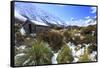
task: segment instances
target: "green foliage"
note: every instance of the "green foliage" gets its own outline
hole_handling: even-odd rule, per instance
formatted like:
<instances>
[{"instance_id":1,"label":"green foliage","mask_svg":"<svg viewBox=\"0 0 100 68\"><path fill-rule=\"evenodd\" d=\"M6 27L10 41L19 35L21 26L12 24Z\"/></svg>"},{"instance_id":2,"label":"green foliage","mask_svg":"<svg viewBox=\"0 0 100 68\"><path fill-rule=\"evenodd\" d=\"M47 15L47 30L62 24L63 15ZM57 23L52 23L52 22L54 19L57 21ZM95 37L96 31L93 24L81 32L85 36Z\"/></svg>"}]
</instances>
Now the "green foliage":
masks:
<instances>
[{"instance_id":1,"label":"green foliage","mask_svg":"<svg viewBox=\"0 0 100 68\"><path fill-rule=\"evenodd\" d=\"M16 44L20 45L24 44L24 36L22 36L20 32L16 32L15 35L16 40Z\"/></svg>"},{"instance_id":2,"label":"green foliage","mask_svg":"<svg viewBox=\"0 0 100 68\"><path fill-rule=\"evenodd\" d=\"M86 49L85 47L84 54L79 57L79 61L77 62L89 62L90 61L89 56L89 54L87 48Z\"/></svg>"},{"instance_id":3,"label":"green foliage","mask_svg":"<svg viewBox=\"0 0 100 68\"><path fill-rule=\"evenodd\" d=\"M89 34L83 36L85 37L83 40L84 43L89 44L89 43L96 44L96 36L92 36Z\"/></svg>"},{"instance_id":4,"label":"green foliage","mask_svg":"<svg viewBox=\"0 0 100 68\"><path fill-rule=\"evenodd\" d=\"M24 36L22 36L19 30L20 30L21 26L21 24L16 22L15 21L14 28L15 36L16 44L19 45L25 44L24 43Z\"/></svg>"},{"instance_id":5,"label":"green foliage","mask_svg":"<svg viewBox=\"0 0 100 68\"><path fill-rule=\"evenodd\" d=\"M63 35L61 35L61 33L55 30L54 31L50 31L43 33L42 33L38 36L40 40L41 39L48 43L52 49L52 50L56 52L62 47L63 43Z\"/></svg>"},{"instance_id":6,"label":"green foliage","mask_svg":"<svg viewBox=\"0 0 100 68\"><path fill-rule=\"evenodd\" d=\"M21 29L21 25L20 23L16 23L14 27L15 27L15 34L16 46L19 45L19 46L24 45L26 46L25 51L24 49L22 53L21 49L19 52L19 50L15 48L15 65L18 66L34 65L38 65L51 64L51 57L53 56L52 51L57 52L58 50L60 51L57 57L57 60L59 64L62 63L71 63L74 59L73 55L72 57L72 52L70 48L65 44L67 43L70 42L75 44L75 45L79 44L83 44L83 43L87 44L91 44L92 45L87 48L89 49L85 49L84 54L79 57L79 62L86 62L90 61L88 55L93 51L97 51L96 40L96 27L95 25L91 26L91 25L87 27L80 27L80 30L79 27L72 27L69 29L67 29L67 28L63 30L62 28L58 28L54 26L54 28L49 31L46 31L42 33L36 33L36 37L34 39L32 36L28 35L23 36L19 31L20 27ZM95 31L95 35L93 36L91 35L92 31ZM75 34L80 33L81 31L81 35L79 36L75 36ZM18 55L18 54L24 54L19 56ZM63 42L67 42L65 43Z\"/></svg>"},{"instance_id":7,"label":"green foliage","mask_svg":"<svg viewBox=\"0 0 100 68\"><path fill-rule=\"evenodd\" d=\"M33 58L36 60L35 64L37 65L46 64L50 64L51 63L51 59L52 55L53 55L51 51L48 47L48 44L40 41L37 41L33 43L32 50L32 54L33 52L35 57Z\"/></svg>"},{"instance_id":8,"label":"green foliage","mask_svg":"<svg viewBox=\"0 0 100 68\"><path fill-rule=\"evenodd\" d=\"M62 47L60 53L58 55L57 60L59 64L62 63L71 63L74 59L72 55L71 49L66 45L62 45L64 46Z\"/></svg>"},{"instance_id":9,"label":"green foliage","mask_svg":"<svg viewBox=\"0 0 100 68\"><path fill-rule=\"evenodd\" d=\"M86 27L82 27L81 30L82 30L81 33L84 34L91 34L92 31L96 31L96 25L90 25Z\"/></svg>"},{"instance_id":10,"label":"green foliage","mask_svg":"<svg viewBox=\"0 0 100 68\"><path fill-rule=\"evenodd\" d=\"M20 32L16 32L15 35L16 41L16 45L22 46L20 45L32 46L33 41L34 41L33 37L29 36L25 36L21 35L21 33Z\"/></svg>"},{"instance_id":11,"label":"green foliage","mask_svg":"<svg viewBox=\"0 0 100 68\"><path fill-rule=\"evenodd\" d=\"M21 27L21 25L22 24L18 23L15 22L14 26L15 32L18 32Z\"/></svg>"},{"instance_id":12,"label":"green foliage","mask_svg":"<svg viewBox=\"0 0 100 68\"><path fill-rule=\"evenodd\" d=\"M51 58L53 55L51 49L49 48L47 43L41 41L35 40L34 41L32 47L28 48L24 53L26 54L24 56L16 57L18 58L14 60L17 60L15 62L17 63L15 65L19 66L20 64L21 66L28 65L40 65L47 64L51 64ZM22 58L21 60L19 59Z\"/></svg>"},{"instance_id":13,"label":"green foliage","mask_svg":"<svg viewBox=\"0 0 100 68\"><path fill-rule=\"evenodd\" d=\"M24 37L24 45L31 46L32 46L34 42L33 43L34 39L34 38L30 36L26 36L28 37Z\"/></svg>"},{"instance_id":14,"label":"green foliage","mask_svg":"<svg viewBox=\"0 0 100 68\"><path fill-rule=\"evenodd\" d=\"M88 47L88 52L91 53L93 52L91 51L97 51L97 45L92 45Z\"/></svg>"},{"instance_id":15,"label":"green foliage","mask_svg":"<svg viewBox=\"0 0 100 68\"><path fill-rule=\"evenodd\" d=\"M71 31L66 30L66 32L65 30L63 34L65 38L65 40L67 43L72 40L72 36L70 32Z\"/></svg>"},{"instance_id":16,"label":"green foliage","mask_svg":"<svg viewBox=\"0 0 100 68\"><path fill-rule=\"evenodd\" d=\"M28 56L26 55L23 55L19 56L15 56L15 66L23 66L23 64L28 58Z\"/></svg>"},{"instance_id":17,"label":"green foliage","mask_svg":"<svg viewBox=\"0 0 100 68\"><path fill-rule=\"evenodd\" d=\"M72 39L72 43L76 44L74 45L82 44L83 42L82 38L81 40L79 36L75 36L74 39L73 41Z\"/></svg>"}]
</instances>

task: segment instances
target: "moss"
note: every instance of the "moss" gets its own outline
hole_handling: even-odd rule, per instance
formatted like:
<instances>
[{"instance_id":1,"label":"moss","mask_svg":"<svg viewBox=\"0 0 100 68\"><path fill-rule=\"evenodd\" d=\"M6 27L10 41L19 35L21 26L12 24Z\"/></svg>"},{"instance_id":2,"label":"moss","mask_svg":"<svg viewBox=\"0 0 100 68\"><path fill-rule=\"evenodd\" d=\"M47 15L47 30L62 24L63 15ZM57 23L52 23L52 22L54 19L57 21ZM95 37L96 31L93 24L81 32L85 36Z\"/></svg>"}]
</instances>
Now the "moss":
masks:
<instances>
[{"instance_id":1,"label":"moss","mask_svg":"<svg viewBox=\"0 0 100 68\"><path fill-rule=\"evenodd\" d=\"M62 63L71 63L74 59L72 55L71 49L66 45L62 45L64 46L62 47L60 53L58 55L57 60L59 64Z\"/></svg>"}]
</instances>

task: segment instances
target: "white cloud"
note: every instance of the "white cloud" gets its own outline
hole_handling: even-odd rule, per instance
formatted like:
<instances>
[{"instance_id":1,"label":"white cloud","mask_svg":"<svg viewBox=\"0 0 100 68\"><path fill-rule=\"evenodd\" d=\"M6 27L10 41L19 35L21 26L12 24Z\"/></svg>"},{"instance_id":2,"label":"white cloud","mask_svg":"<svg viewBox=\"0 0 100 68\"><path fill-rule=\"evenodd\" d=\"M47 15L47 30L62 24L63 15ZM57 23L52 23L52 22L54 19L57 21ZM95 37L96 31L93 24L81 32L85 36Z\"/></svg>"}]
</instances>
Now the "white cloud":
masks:
<instances>
[{"instance_id":1,"label":"white cloud","mask_svg":"<svg viewBox=\"0 0 100 68\"><path fill-rule=\"evenodd\" d=\"M84 26L84 20L80 19L78 20L74 20L70 19L72 20L66 22L67 24L72 26L75 25L80 26ZM74 18L73 17L73 19L74 19Z\"/></svg>"},{"instance_id":2,"label":"white cloud","mask_svg":"<svg viewBox=\"0 0 100 68\"><path fill-rule=\"evenodd\" d=\"M86 18L85 16L85 19L89 19L90 17L91 16L87 16Z\"/></svg>"},{"instance_id":3,"label":"white cloud","mask_svg":"<svg viewBox=\"0 0 100 68\"><path fill-rule=\"evenodd\" d=\"M90 16L88 16L82 19L78 19L76 20L73 18L73 19L71 18L71 20L66 22L68 25L76 25L76 26L88 26L88 25L93 25L96 24L96 21L93 21L93 18L91 18ZM74 19L74 20L73 19Z\"/></svg>"},{"instance_id":4,"label":"white cloud","mask_svg":"<svg viewBox=\"0 0 100 68\"><path fill-rule=\"evenodd\" d=\"M94 16L94 18L97 18L97 16Z\"/></svg>"},{"instance_id":5,"label":"white cloud","mask_svg":"<svg viewBox=\"0 0 100 68\"><path fill-rule=\"evenodd\" d=\"M96 7L91 7L91 13L96 13Z\"/></svg>"},{"instance_id":6,"label":"white cloud","mask_svg":"<svg viewBox=\"0 0 100 68\"><path fill-rule=\"evenodd\" d=\"M75 19L72 17L71 20L72 21Z\"/></svg>"},{"instance_id":7,"label":"white cloud","mask_svg":"<svg viewBox=\"0 0 100 68\"><path fill-rule=\"evenodd\" d=\"M92 19L90 18L86 20L85 19L85 23L90 23Z\"/></svg>"}]
</instances>

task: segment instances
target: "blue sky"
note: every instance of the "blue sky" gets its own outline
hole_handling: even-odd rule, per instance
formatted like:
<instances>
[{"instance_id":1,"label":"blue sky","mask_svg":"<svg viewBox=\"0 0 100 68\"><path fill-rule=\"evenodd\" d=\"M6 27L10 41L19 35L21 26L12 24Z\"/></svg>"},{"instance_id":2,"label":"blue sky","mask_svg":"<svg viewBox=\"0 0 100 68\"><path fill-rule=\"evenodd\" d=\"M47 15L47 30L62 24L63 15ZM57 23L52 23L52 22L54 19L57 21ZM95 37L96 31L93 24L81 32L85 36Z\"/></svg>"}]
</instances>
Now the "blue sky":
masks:
<instances>
[{"instance_id":1,"label":"blue sky","mask_svg":"<svg viewBox=\"0 0 100 68\"><path fill-rule=\"evenodd\" d=\"M35 4L36 6L42 9L47 12L48 12L53 15L56 16L65 21L72 19L76 20L79 19L77 20L81 19L85 19L83 18L90 16L88 17L92 17L96 16L96 13L92 13L92 11L96 10L94 9L90 9L93 7L89 6L78 6L64 5L59 5L55 4L57 5L53 4Z\"/></svg>"},{"instance_id":2,"label":"blue sky","mask_svg":"<svg viewBox=\"0 0 100 68\"><path fill-rule=\"evenodd\" d=\"M72 24L77 25L81 25L79 26L84 25L86 25L90 20L91 22L92 18L96 17L96 7L88 6L81 6L69 5L65 5L51 4L36 3L35 3L19 2L21 3L17 5L25 4L25 3L28 5L24 6L24 8L28 6L32 7L30 6L34 5L38 8L39 8L44 11L48 13L53 15L54 16L58 17L59 18L65 22L65 24L72 25L70 24L74 25Z\"/></svg>"}]
</instances>

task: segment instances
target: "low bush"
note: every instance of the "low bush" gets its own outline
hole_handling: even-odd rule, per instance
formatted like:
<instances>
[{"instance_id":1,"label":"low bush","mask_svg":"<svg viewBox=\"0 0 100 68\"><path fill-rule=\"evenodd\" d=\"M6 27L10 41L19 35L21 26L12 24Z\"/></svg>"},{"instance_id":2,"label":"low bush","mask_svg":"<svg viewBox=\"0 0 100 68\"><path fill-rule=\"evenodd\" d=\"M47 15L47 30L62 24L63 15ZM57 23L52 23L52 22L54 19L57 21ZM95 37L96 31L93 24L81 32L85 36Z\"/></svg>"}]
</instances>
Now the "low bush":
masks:
<instances>
[{"instance_id":1,"label":"low bush","mask_svg":"<svg viewBox=\"0 0 100 68\"><path fill-rule=\"evenodd\" d=\"M96 36L92 36L89 34L85 35L84 36L83 42L87 44L96 44Z\"/></svg>"},{"instance_id":2,"label":"low bush","mask_svg":"<svg viewBox=\"0 0 100 68\"><path fill-rule=\"evenodd\" d=\"M63 35L65 39L65 42L69 43L67 42L72 41L72 35L70 31L66 30L67 31L64 31Z\"/></svg>"},{"instance_id":3,"label":"low bush","mask_svg":"<svg viewBox=\"0 0 100 68\"><path fill-rule=\"evenodd\" d=\"M27 49L27 51L26 49L24 53L26 54L23 56L17 57L15 60L16 65L22 65L20 66L29 65L40 65L47 64L51 64L51 58L53 55L51 49L47 46L50 46L46 43L41 41L35 40L34 39L32 47ZM23 61L20 60L20 58L24 58L22 59Z\"/></svg>"},{"instance_id":4,"label":"low bush","mask_svg":"<svg viewBox=\"0 0 100 68\"><path fill-rule=\"evenodd\" d=\"M63 47L61 49L60 53L58 55L57 60L59 64L62 63L71 63L74 59L72 55L72 51L71 50L67 45L63 45Z\"/></svg>"},{"instance_id":5,"label":"low bush","mask_svg":"<svg viewBox=\"0 0 100 68\"><path fill-rule=\"evenodd\" d=\"M24 43L24 36L22 36L20 32L16 32L15 35L15 40L16 42L15 43L19 45L25 44Z\"/></svg>"},{"instance_id":6,"label":"low bush","mask_svg":"<svg viewBox=\"0 0 100 68\"><path fill-rule=\"evenodd\" d=\"M89 54L87 48L86 49L85 47L84 54L79 57L79 61L77 62L89 62L90 61L89 56Z\"/></svg>"},{"instance_id":7,"label":"low bush","mask_svg":"<svg viewBox=\"0 0 100 68\"><path fill-rule=\"evenodd\" d=\"M52 49L52 50L56 52L62 47L63 43L63 35L60 34L62 33L55 31L57 30L53 31L49 31L44 33L38 34L38 39L40 39L48 43Z\"/></svg>"},{"instance_id":8,"label":"low bush","mask_svg":"<svg viewBox=\"0 0 100 68\"><path fill-rule=\"evenodd\" d=\"M97 51L97 45L90 45L88 48L88 52L91 53L94 51Z\"/></svg>"}]
</instances>

